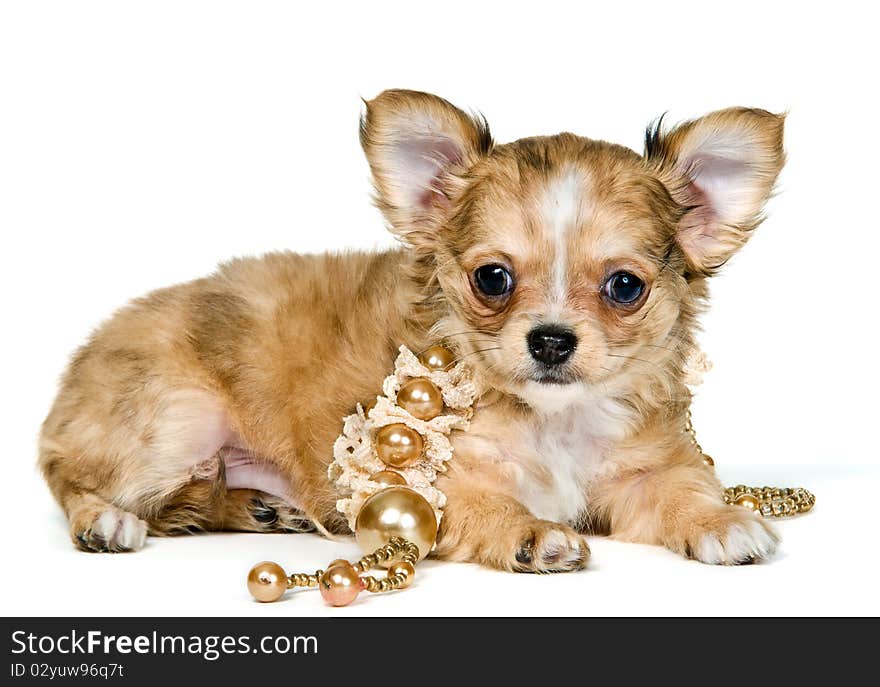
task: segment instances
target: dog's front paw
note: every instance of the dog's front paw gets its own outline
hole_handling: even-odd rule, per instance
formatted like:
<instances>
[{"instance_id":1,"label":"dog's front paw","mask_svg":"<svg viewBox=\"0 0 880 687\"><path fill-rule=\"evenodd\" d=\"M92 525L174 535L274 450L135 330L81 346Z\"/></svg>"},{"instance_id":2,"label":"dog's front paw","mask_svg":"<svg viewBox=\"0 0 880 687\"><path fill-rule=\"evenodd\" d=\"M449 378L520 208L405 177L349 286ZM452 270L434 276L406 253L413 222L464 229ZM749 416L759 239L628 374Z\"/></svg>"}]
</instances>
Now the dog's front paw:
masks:
<instances>
[{"instance_id":1,"label":"dog's front paw","mask_svg":"<svg viewBox=\"0 0 880 687\"><path fill-rule=\"evenodd\" d=\"M92 552L107 552L114 553L140 550L144 545L147 533L147 524L132 513L109 506L107 508L96 512L92 511L81 514L71 521L71 535L74 542L81 550Z\"/></svg>"},{"instance_id":2,"label":"dog's front paw","mask_svg":"<svg viewBox=\"0 0 880 687\"><path fill-rule=\"evenodd\" d=\"M780 539L772 527L758 515L738 506L724 506L711 513L705 513L683 527L679 537L673 542L671 547L687 556L708 564L723 565L736 565L756 562L770 557L775 551Z\"/></svg>"},{"instance_id":3,"label":"dog's front paw","mask_svg":"<svg viewBox=\"0 0 880 687\"><path fill-rule=\"evenodd\" d=\"M515 545L511 567L514 571L539 573L566 572L582 569L586 566L590 555L590 550L585 539L569 527L549 521L536 520L523 526L516 532Z\"/></svg>"}]
</instances>

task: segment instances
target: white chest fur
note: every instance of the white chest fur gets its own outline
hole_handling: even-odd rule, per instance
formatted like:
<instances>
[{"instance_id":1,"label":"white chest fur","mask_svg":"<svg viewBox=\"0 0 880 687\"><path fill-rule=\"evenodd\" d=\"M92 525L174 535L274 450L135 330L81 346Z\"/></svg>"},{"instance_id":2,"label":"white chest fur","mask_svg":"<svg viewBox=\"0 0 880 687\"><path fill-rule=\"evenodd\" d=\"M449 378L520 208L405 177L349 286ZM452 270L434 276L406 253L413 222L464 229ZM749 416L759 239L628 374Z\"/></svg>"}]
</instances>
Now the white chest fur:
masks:
<instances>
[{"instance_id":1,"label":"white chest fur","mask_svg":"<svg viewBox=\"0 0 880 687\"><path fill-rule=\"evenodd\" d=\"M536 412L533 421L522 427L519 439L524 450L516 451L524 469L519 474L520 500L539 518L572 524L582 518L587 506L586 496L588 485L610 467L608 458L612 444L625 433L629 416L619 403L610 399L592 397L586 394L575 402L548 408L546 412Z\"/></svg>"}]
</instances>

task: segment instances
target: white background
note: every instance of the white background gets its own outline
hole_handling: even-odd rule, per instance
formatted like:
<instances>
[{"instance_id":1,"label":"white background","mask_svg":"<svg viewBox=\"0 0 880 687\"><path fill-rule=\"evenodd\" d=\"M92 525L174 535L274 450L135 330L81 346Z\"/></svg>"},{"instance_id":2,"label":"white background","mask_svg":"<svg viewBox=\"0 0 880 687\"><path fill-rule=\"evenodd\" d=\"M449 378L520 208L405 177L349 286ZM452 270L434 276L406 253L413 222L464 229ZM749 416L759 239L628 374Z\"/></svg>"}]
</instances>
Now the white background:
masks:
<instances>
[{"instance_id":1,"label":"white background","mask_svg":"<svg viewBox=\"0 0 880 687\"><path fill-rule=\"evenodd\" d=\"M2 233L2 375L4 564L0 568L3 615L402 614L876 614L878 450L876 442L878 370L876 265L878 260L876 26L865 3L839 2L813 10L808 3L569 3L353 3L189 2L5 2L0 10L0 229ZM141 553L113 556L76 553L67 540L66 526L35 469L35 438L66 360L97 323L125 301L154 288L204 275L225 258L283 248L305 251L389 245L379 214L370 205L367 169L356 138L360 102L391 86L429 90L487 115L497 141L566 130L639 148L645 123L666 110L669 122L733 104L790 111L785 138L789 160L765 225L714 285L714 308L705 321L704 348L715 364L694 405L702 445L715 456L725 482L803 484L819 497L814 514L781 524L782 553L771 563L742 568L710 568L658 549L591 538L594 562L586 573L556 576L506 575L467 565L429 562L419 567L419 584L405 593L364 599L344 610L326 609L313 592L267 607L248 601L243 578L251 563L270 557L295 570L312 570L356 547L307 536L214 535L151 541Z\"/></svg>"}]
</instances>

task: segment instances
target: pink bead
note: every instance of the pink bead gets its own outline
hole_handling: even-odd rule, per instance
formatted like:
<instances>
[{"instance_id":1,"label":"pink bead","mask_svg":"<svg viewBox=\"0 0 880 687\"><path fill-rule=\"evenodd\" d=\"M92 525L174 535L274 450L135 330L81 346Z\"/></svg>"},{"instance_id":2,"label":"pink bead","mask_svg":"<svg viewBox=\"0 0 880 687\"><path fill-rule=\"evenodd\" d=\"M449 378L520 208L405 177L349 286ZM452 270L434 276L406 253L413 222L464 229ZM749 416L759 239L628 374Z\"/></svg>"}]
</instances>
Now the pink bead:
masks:
<instances>
[{"instance_id":1,"label":"pink bead","mask_svg":"<svg viewBox=\"0 0 880 687\"><path fill-rule=\"evenodd\" d=\"M325 602L332 606L346 606L356 599L360 591L365 587L361 578L349 563L333 565L325 571L321 578L319 586L321 594Z\"/></svg>"}]
</instances>

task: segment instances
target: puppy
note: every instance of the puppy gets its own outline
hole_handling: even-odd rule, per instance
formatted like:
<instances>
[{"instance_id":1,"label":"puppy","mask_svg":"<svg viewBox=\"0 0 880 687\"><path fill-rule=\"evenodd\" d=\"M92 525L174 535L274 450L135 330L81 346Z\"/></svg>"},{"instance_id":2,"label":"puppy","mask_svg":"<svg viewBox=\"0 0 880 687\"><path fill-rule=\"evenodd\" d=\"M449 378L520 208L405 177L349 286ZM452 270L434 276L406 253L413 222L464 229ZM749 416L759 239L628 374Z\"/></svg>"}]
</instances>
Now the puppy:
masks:
<instances>
[{"instance_id":1,"label":"puppy","mask_svg":"<svg viewBox=\"0 0 880 687\"><path fill-rule=\"evenodd\" d=\"M783 117L759 109L724 109L664 132L659 123L648 129L644 153L566 133L495 145L486 122L433 95L393 89L367 103L360 137L374 177L378 206L403 247L385 252L307 256L285 253L230 261L210 277L154 292L116 312L74 356L39 438L39 465L70 523L72 541L87 552L141 549L147 536L210 530L347 533L326 473L342 417L377 394L402 342L416 352L440 341L473 367L484 392L469 431L453 433L455 459L436 485L449 497L434 555L515 571L546 572L582 569L590 556L584 532L659 545L710 564L738 564L770 556L778 537L758 515L723 503L720 484L684 431L690 395L683 381L683 364L694 347L695 324L707 298L707 280L749 239L783 164Z\"/></svg>"}]
</instances>

